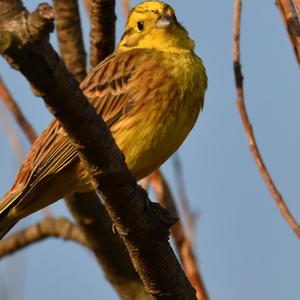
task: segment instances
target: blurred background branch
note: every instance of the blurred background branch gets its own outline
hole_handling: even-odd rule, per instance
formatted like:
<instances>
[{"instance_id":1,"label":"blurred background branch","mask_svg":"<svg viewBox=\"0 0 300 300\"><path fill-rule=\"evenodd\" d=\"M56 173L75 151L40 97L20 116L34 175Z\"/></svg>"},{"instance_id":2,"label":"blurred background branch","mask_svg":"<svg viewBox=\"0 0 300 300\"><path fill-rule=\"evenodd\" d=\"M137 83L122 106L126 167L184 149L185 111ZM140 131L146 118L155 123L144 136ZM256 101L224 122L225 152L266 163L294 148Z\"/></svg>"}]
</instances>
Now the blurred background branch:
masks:
<instances>
[{"instance_id":1,"label":"blurred background branch","mask_svg":"<svg viewBox=\"0 0 300 300\"><path fill-rule=\"evenodd\" d=\"M22 129L29 142L32 143L34 142L37 136L32 126L29 121L25 117L17 103L14 99L3 81L0 76L0 98L13 115L15 119L18 124Z\"/></svg>"},{"instance_id":2,"label":"blurred background branch","mask_svg":"<svg viewBox=\"0 0 300 300\"><path fill-rule=\"evenodd\" d=\"M6 256L14 253L21 250L26 247L50 237L60 238L67 241L72 241L88 247L89 245L79 227L72 223L68 220L64 218L45 218L38 223L27 227L27 228L9 236L9 237L1 241L0 254L0 260Z\"/></svg>"},{"instance_id":3,"label":"blurred background branch","mask_svg":"<svg viewBox=\"0 0 300 300\"><path fill-rule=\"evenodd\" d=\"M180 220L171 227L171 235L174 240L177 252L183 265L185 271L192 285L196 290L198 300L208 300L209 298L197 265L197 260L192 247L191 240L186 236L184 228ZM175 201L170 188L166 180L163 176L161 172L158 170L151 174L151 183L157 198L161 205L168 209L172 217L178 218L178 213Z\"/></svg>"}]
</instances>

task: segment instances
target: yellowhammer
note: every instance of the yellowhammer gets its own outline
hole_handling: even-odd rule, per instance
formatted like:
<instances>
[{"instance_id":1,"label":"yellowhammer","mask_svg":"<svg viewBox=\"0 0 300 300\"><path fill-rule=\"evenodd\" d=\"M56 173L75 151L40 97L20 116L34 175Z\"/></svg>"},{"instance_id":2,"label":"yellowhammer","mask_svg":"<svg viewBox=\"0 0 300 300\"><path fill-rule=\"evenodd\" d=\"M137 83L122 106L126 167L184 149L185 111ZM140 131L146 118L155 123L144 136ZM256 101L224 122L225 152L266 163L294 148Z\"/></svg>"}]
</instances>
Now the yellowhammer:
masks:
<instances>
[{"instance_id":1,"label":"yellowhammer","mask_svg":"<svg viewBox=\"0 0 300 300\"><path fill-rule=\"evenodd\" d=\"M129 169L138 180L148 175L168 159L180 146L194 125L204 101L204 95L207 84L206 72L201 60L194 52L194 43L189 37L187 32L177 20L173 9L168 5L159 1L146 1L136 6L129 15L125 31L114 53L94 68L81 84L81 88L90 102L109 127L117 144L124 154ZM15 182L11 189L0 202L0 238L20 219L74 192L84 192L92 189L91 180L75 149L58 121L54 120L37 139L18 172Z\"/></svg>"}]
</instances>

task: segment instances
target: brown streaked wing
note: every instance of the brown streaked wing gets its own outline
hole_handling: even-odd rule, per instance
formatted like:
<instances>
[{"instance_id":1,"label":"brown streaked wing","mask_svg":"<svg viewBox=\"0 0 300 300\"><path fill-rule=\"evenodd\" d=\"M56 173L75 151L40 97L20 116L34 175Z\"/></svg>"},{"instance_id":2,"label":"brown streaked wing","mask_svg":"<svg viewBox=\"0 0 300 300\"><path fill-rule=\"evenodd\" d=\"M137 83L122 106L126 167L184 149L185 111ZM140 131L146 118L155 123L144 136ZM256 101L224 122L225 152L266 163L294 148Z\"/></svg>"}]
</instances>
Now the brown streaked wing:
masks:
<instances>
[{"instance_id":1,"label":"brown streaked wing","mask_svg":"<svg viewBox=\"0 0 300 300\"><path fill-rule=\"evenodd\" d=\"M82 83L81 87L91 104L95 107L97 112L102 116L108 127L112 126L124 113L129 111L133 103L133 96L128 89L128 83L136 66L135 62L138 57L143 54L143 51L134 50L118 54L113 54L97 66L86 78ZM15 183L12 189L19 185L25 185L22 195L33 190L41 183L43 183L79 158L76 150L69 140L66 134L57 120L53 120L36 141L18 173Z\"/></svg>"}]
</instances>

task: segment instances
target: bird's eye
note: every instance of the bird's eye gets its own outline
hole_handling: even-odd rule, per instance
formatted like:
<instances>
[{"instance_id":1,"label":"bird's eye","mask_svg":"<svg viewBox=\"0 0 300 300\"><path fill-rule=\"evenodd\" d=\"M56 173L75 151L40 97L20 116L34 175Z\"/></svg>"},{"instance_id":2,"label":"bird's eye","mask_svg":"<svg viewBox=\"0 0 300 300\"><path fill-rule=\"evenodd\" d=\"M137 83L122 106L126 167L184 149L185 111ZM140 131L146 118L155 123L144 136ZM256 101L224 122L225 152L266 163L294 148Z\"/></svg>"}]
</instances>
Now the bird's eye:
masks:
<instances>
[{"instance_id":1,"label":"bird's eye","mask_svg":"<svg viewBox=\"0 0 300 300\"><path fill-rule=\"evenodd\" d=\"M144 27L144 23L142 21L138 21L137 24L137 26L139 31L143 31Z\"/></svg>"}]
</instances>

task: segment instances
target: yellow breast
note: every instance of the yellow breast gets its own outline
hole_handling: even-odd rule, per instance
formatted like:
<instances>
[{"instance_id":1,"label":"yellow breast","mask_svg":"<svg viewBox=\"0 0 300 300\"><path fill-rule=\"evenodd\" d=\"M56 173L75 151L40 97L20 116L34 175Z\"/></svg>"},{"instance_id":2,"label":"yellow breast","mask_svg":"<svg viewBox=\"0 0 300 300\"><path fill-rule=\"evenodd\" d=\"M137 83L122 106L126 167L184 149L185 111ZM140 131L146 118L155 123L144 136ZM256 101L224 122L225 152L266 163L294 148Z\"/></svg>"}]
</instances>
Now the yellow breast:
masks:
<instances>
[{"instance_id":1,"label":"yellow breast","mask_svg":"<svg viewBox=\"0 0 300 300\"><path fill-rule=\"evenodd\" d=\"M131 116L126 116L126 121L118 123L118 128L113 128L112 131L118 145L125 155L127 165L136 178L140 179L148 175L168 159L179 147L183 142L194 125L201 109L203 105L204 97L207 81L205 70L201 61L195 54L190 51L184 51L181 53L160 53L161 60L159 73L163 69L165 73L163 78L156 78L154 71L152 79L148 78L140 83L150 86L147 96L148 98L138 112Z\"/></svg>"}]
</instances>

